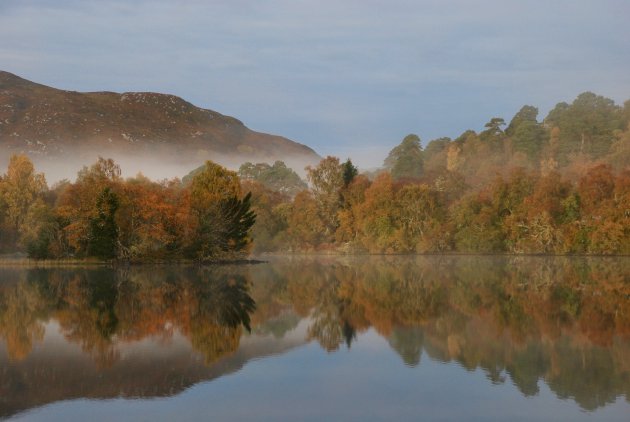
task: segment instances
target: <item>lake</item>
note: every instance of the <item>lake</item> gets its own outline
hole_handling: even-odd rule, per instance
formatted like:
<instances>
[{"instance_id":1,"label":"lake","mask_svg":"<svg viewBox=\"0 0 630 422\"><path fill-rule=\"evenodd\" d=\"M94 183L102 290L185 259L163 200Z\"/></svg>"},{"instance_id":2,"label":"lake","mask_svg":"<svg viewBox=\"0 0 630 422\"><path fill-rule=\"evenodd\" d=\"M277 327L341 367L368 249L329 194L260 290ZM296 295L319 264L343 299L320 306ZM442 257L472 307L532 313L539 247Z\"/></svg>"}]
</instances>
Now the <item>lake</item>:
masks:
<instances>
[{"instance_id":1,"label":"lake","mask_svg":"<svg viewBox=\"0 0 630 422\"><path fill-rule=\"evenodd\" d=\"M414 257L273 257L261 264L199 267L50 268L46 269L0 268L0 418L19 421L218 420L292 421L297 420L630 420L630 258L447 256Z\"/></svg>"}]
</instances>

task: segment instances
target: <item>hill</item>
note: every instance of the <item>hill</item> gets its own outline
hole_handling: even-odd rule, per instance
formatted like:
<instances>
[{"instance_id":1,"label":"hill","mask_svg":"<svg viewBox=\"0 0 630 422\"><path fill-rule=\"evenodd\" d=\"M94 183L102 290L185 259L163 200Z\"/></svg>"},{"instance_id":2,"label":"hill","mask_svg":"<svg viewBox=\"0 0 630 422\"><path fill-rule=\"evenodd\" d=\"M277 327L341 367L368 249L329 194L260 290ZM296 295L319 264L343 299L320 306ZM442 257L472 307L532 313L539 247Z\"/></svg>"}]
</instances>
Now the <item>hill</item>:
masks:
<instances>
[{"instance_id":1,"label":"hill","mask_svg":"<svg viewBox=\"0 0 630 422\"><path fill-rule=\"evenodd\" d=\"M320 158L311 148L283 137L251 131L239 120L214 111L197 107L177 96L147 92L116 93L112 92L77 92L60 90L29 81L7 72L0 71L0 147L5 155L13 153L26 153L41 165L63 157L67 164L67 158L76 156L84 162L98 155L156 160L156 163L185 165L198 164L207 159L234 166L246 161L267 162L282 160L302 169L305 164L316 163Z\"/></svg>"}]
</instances>

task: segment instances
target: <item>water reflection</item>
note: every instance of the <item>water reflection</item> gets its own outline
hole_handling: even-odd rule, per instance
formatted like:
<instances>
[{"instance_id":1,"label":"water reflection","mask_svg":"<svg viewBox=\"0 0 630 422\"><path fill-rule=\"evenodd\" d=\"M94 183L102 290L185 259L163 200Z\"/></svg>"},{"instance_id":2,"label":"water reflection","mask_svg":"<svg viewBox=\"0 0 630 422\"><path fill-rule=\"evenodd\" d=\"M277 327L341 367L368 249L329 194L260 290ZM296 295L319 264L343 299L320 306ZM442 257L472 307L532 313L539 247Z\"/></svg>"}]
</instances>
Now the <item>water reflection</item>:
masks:
<instances>
[{"instance_id":1,"label":"water reflection","mask_svg":"<svg viewBox=\"0 0 630 422\"><path fill-rule=\"evenodd\" d=\"M175 394L195 382L237 370L251 358L287 350L312 339L328 352L352 346L368 328L376 330L409 367L421 365L423 359L456 363L468 370L482 369L491 383L513 383L524 396L537 395L542 381L560 398L570 398L589 411L630 395L630 259L568 258L425 257L421 258L275 259L266 265L201 268L164 267L158 268L0 270L0 392L0 416L49 402L74 397L143 397Z\"/></svg>"},{"instance_id":2,"label":"water reflection","mask_svg":"<svg viewBox=\"0 0 630 422\"><path fill-rule=\"evenodd\" d=\"M288 280L287 291L296 293L290 297L295 307L313 319L308 333L327 350L334 350L347 340L341 333L363 331L372 326L385 338L408 366L419 365L423 352L431 359L446 362L455 361L470 371L481 367L493 383L502 383L509 379L526 397L539 393L539 381L545 381L558 397L574 399L583 409L591 410L612 402L619 396L630 397L630 261L626 259L514 258L459 257L455 258L396 259L375 262L370 260L346 265L332 262L324 266L319 262L288 264L281 272L301 271L302 277Z\"/></svg>"},{"instance_id":3,"label":"water reflection","mask_svg":"<svg viewBox=\"0 0 630 422\"><path fill-rule=\"evenodd\" d=\"M0 335L5 340L8 355L11 360L21 360L27 356L37 341L42 339L44 321L56 320L66 340L80 345L82 350L94 359L100 367L109 367L118 359L116 344L142 339L148 336L171 337L176 329L188 338L196 351L202 353L208 364L237 348L242 326L250 331L250 314L255 308L255 302L248 293L248 282L244 275L230 272L227 268L219 269L171 269L147 271L117 270L112 269L3 271L0 289Z\"/></svg>"}]
</instances>

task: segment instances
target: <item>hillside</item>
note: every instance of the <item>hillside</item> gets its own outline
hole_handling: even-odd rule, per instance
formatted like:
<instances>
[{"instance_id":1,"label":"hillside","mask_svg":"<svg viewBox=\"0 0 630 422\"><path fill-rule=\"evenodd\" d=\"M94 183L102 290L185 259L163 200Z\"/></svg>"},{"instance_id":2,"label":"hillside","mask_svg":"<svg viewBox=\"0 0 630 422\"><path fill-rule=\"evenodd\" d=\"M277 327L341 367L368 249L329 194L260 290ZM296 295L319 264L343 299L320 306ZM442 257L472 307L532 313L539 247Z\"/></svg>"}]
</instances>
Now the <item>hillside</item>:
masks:
<instances>
[{"instance_id":1,"label":"hillside","mask_svg":"<svg viewBox=\"0 0 630 422\"><path fill-rule=\"evenodd\" d=\"M317 162L320 158L311 148L282 137L252 131L237 119L209 110L197 107L176 96L166 94L135 92L131 93L95 92L84 93L55 89L26 80L7 72L0 71L0 145L3 153L26 153L39 162L75 154L90 158L95 154L107 156L131 156L159 158L179 164L197 164L207 159L223 162L229 157L236 164L247 161L261 161L272 162L279 160L307 163Z\"/></svg>"}]
</instances>

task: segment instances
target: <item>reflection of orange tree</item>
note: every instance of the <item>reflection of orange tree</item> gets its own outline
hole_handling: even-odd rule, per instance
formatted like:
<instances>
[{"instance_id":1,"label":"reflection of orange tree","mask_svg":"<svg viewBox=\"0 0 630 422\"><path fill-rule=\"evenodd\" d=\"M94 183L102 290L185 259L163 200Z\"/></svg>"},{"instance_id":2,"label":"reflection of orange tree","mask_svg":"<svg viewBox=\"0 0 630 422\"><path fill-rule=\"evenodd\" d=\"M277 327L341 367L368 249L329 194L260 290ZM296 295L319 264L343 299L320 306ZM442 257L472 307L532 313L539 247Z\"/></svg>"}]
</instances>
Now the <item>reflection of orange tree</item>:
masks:
<instances>
[{"instance_id":1,"label":"reflection of orange tree","mask_svg":"<svg viewBox=\"0 0 630 422\"><path fill-rule=\"evenodd\" d=\"M241 325L249 330L249 315L256 305L248 292L249 284L245 275L234 274L226 270L181 269L172 271L119 271L100 269L75 271L38 271L35 280L23 280L0 291L0 334L6 340L10 355L14 358L24 357L31 351L33 341L43 338L43 329L39 321L51 318L58 320L63 333L69 341L79 343L84 351L94 357L99 366L109 366L118 359L117 345L121 342L137 340L150 336L170 337L175 329L189 337L194 348L204 355L206 362L211 362L235 350L241 335Z\"/></svg>"},{"instance_id":2,"label":"reflection of orange tree","mask_svg":"<svg viewBox=\"0 0 630 422\"><path fill-rule=\"evenodd\" d=\"M263 265L257 266L254 273L256 282L251 285L250 291L252 296L256 302L256 312L251 315L251 323L257 333L273 333L276 337L280 338L288 331L295 327L300 318L291 311L292 307L287 290L287 277L290 275L277 270L273 265Z\"/></svg>"},{"instance_id":3,"label":"reflection of orange tree","mask_svg":"<svg viewBox=\"0 0 630 422\"><path fill-rule=\"evenodd\" d=\"M114 309L118 296L117 281L111 279L111 272L106 270L96 270L79 273L61 285L65 293L61 298L60 304L55 315L61 327L62 331L68 340L79 343L84 351L93 356L100 366L110 366L118 357L113 338L117 331L119 321Z\"/></svg>"},{"instance_id":4,"label":"reflection of orange tree","mask_svg":"<svg viewBox=\"0 0 630 422\"><path fill-rule=\"evenodd\" d=\"M313 310L311 315L312 321L308 329L308 338L317 340L323 348L330 352L338 349L340 344L345 340L349 347L355 336L353 327L348 322L345 318L345 312L347 303L338 293L339 285L332 284L325 286L319 292L318 303Z\"/></svg>"},{"instance_id":5,"label":"reflection of orange tree","mask_svg":"<svg viewBox=\"0 0 630 422\"><path fill-rule=\"evenodd\" d=\"M42 321L49 311L50 305L42 295L35 284L27 282L17 275L3 272L0 287L0 338L5 340L9 359L20 360L26 357L31 351L34 343L42 340L44 333Z\"/></svg>"},{"instance_id":6,"label":"reflection of orange tree","mask_svg":"<svg viewBox=\"0 0 630 422\"><path fill-rule=\"evenodd\" d=\"M127 270L31 271L28 278L5 284L0 288L0 331L13 358L25 356L41 334L40 321L56 317L68 339L77 342L102 365L111 364L119 341L133 341L151 336L168 340L175 330L188 337L208 363L237 349L243 325L248 329L255 296L259 311L251 317L254 329L286 314L290 306L301 317L309 317L308 335L330 352L354 341L356 334L373 326L410 365L418 364L423 353L439 361L456 361L468 369L482 368L493 382L503 382L508 376L525 395L535 394L542 379L561 397L573 397L585 409L592 409L630 392L630 288L625 277L630 271L630 262L624 259L516 257L427 257L410 259L391 257L384 259L309 259L282 260L250 270L246 267L182 268L131 268ZM271 332L281 337L292 320Z\"/></svg>"},{"instance_id":7,"label":"reflection of orange tree","mask_svg":"<svg viewBox=\"0 0 630 422\"><path fill-rule=\"evenodd\" d=\"M315 262L306 263L301 260L287 264L278 264L278 272L282 274L299 274L299 277L287 277L286 294L296 313L303 317L310 316L312 321L308 329L308 337L316 340L328 351L337 350L343 341L349 346L354 339L357 327L368 327L360 318L361 312L356 313L355 304L348 300L345 289L353 286L340 283L340 277L334 273L336 268L343 271L343 267L333 266L331 271L320 271L321 267Z\"/></svg>"},{"instance_id":8,"label":"reflection of orange tree","mask_svg":"<svg viewBox=\"0 0 630 422\"><path fill-rule=\"evenodd\" d=\"M194 348L203 353L207 364L211 363L222 356L235 351L238 346L241 333L241 325L250 331L250 319L249 315L255 308L255 304L248 292L248 282L244 276L225 274L217 274L211 271L205 271L202 275L202 288L196 292L196 300L192 306L191 325L189 334Z\"/></svg>"},{"instance_id":9,"label":"reflection of orange tree","mask_svg":"<svg viewBox=\"0 0 630 422\"><path fill-rule=\"evenodd\" d=\"M538 393L538 380L545 380L560 397L573 397L584 408L591 409L610 401L630 390L630 341L630 288L622 275L630 273L629 262L622 260L551 258L434 257L410 259L359 260L348 266L334 260L326 264L307 259L277 263L279 273L300 274L287 279L286 291L297 313L312 317L307 333L329 351L333 351L359 331L372 327L385 336L408 364L418 364L422 350L434 359L445 361L455 360L468 369L482 368L493 382L503 382L508 375L525 395Z\"/></svg>"},{"instance_id":10,"label":"reflection of orange tree","mask_svg":"<svg viewBox=\"0 0 630 422\"><path fill-rule=\"evenodd\" d=\"M288 279L287 291L296 312L304 316L310 315L313 320L309 332L312 337L317 339L329 350L335 350L342 342L348 340L343 333L349 334L349 330L364 330L373 325L382 334L389 335L395 325L414 325L426 320L440 311L444 304L445 293L444 286L438 283L428 284L423 281L424 274L415 272L417 268L412 265L381 265L364 262L365 266L359 272L355 266L345 266L338 263L322 266L316 261L300 260L286 265L283 271L294 272L301 276Z\"/></svg>"},{"instance_id":11,"label":"reflection of orange tree","mask_svg":"<svg viewBox=\"0 0 630 422\"><path fill-rule=\"evenodd\" d=\"M121 339L126 340L142 338L148 335L160 335L168 338L176 327L183 334L189 337L194 348L203 354L207 364L237 349L241 333L241 325L249 329L249 314L255 309L254 301L248 293L249 283L244 275L232 274L228 271L214 270L190 269L168 273L164 271L140 272L128 278L126 290L135 290L135 294L124 300L119 302L117 310L120 317L124 322Z\"/></svg>"}]
</instances>

